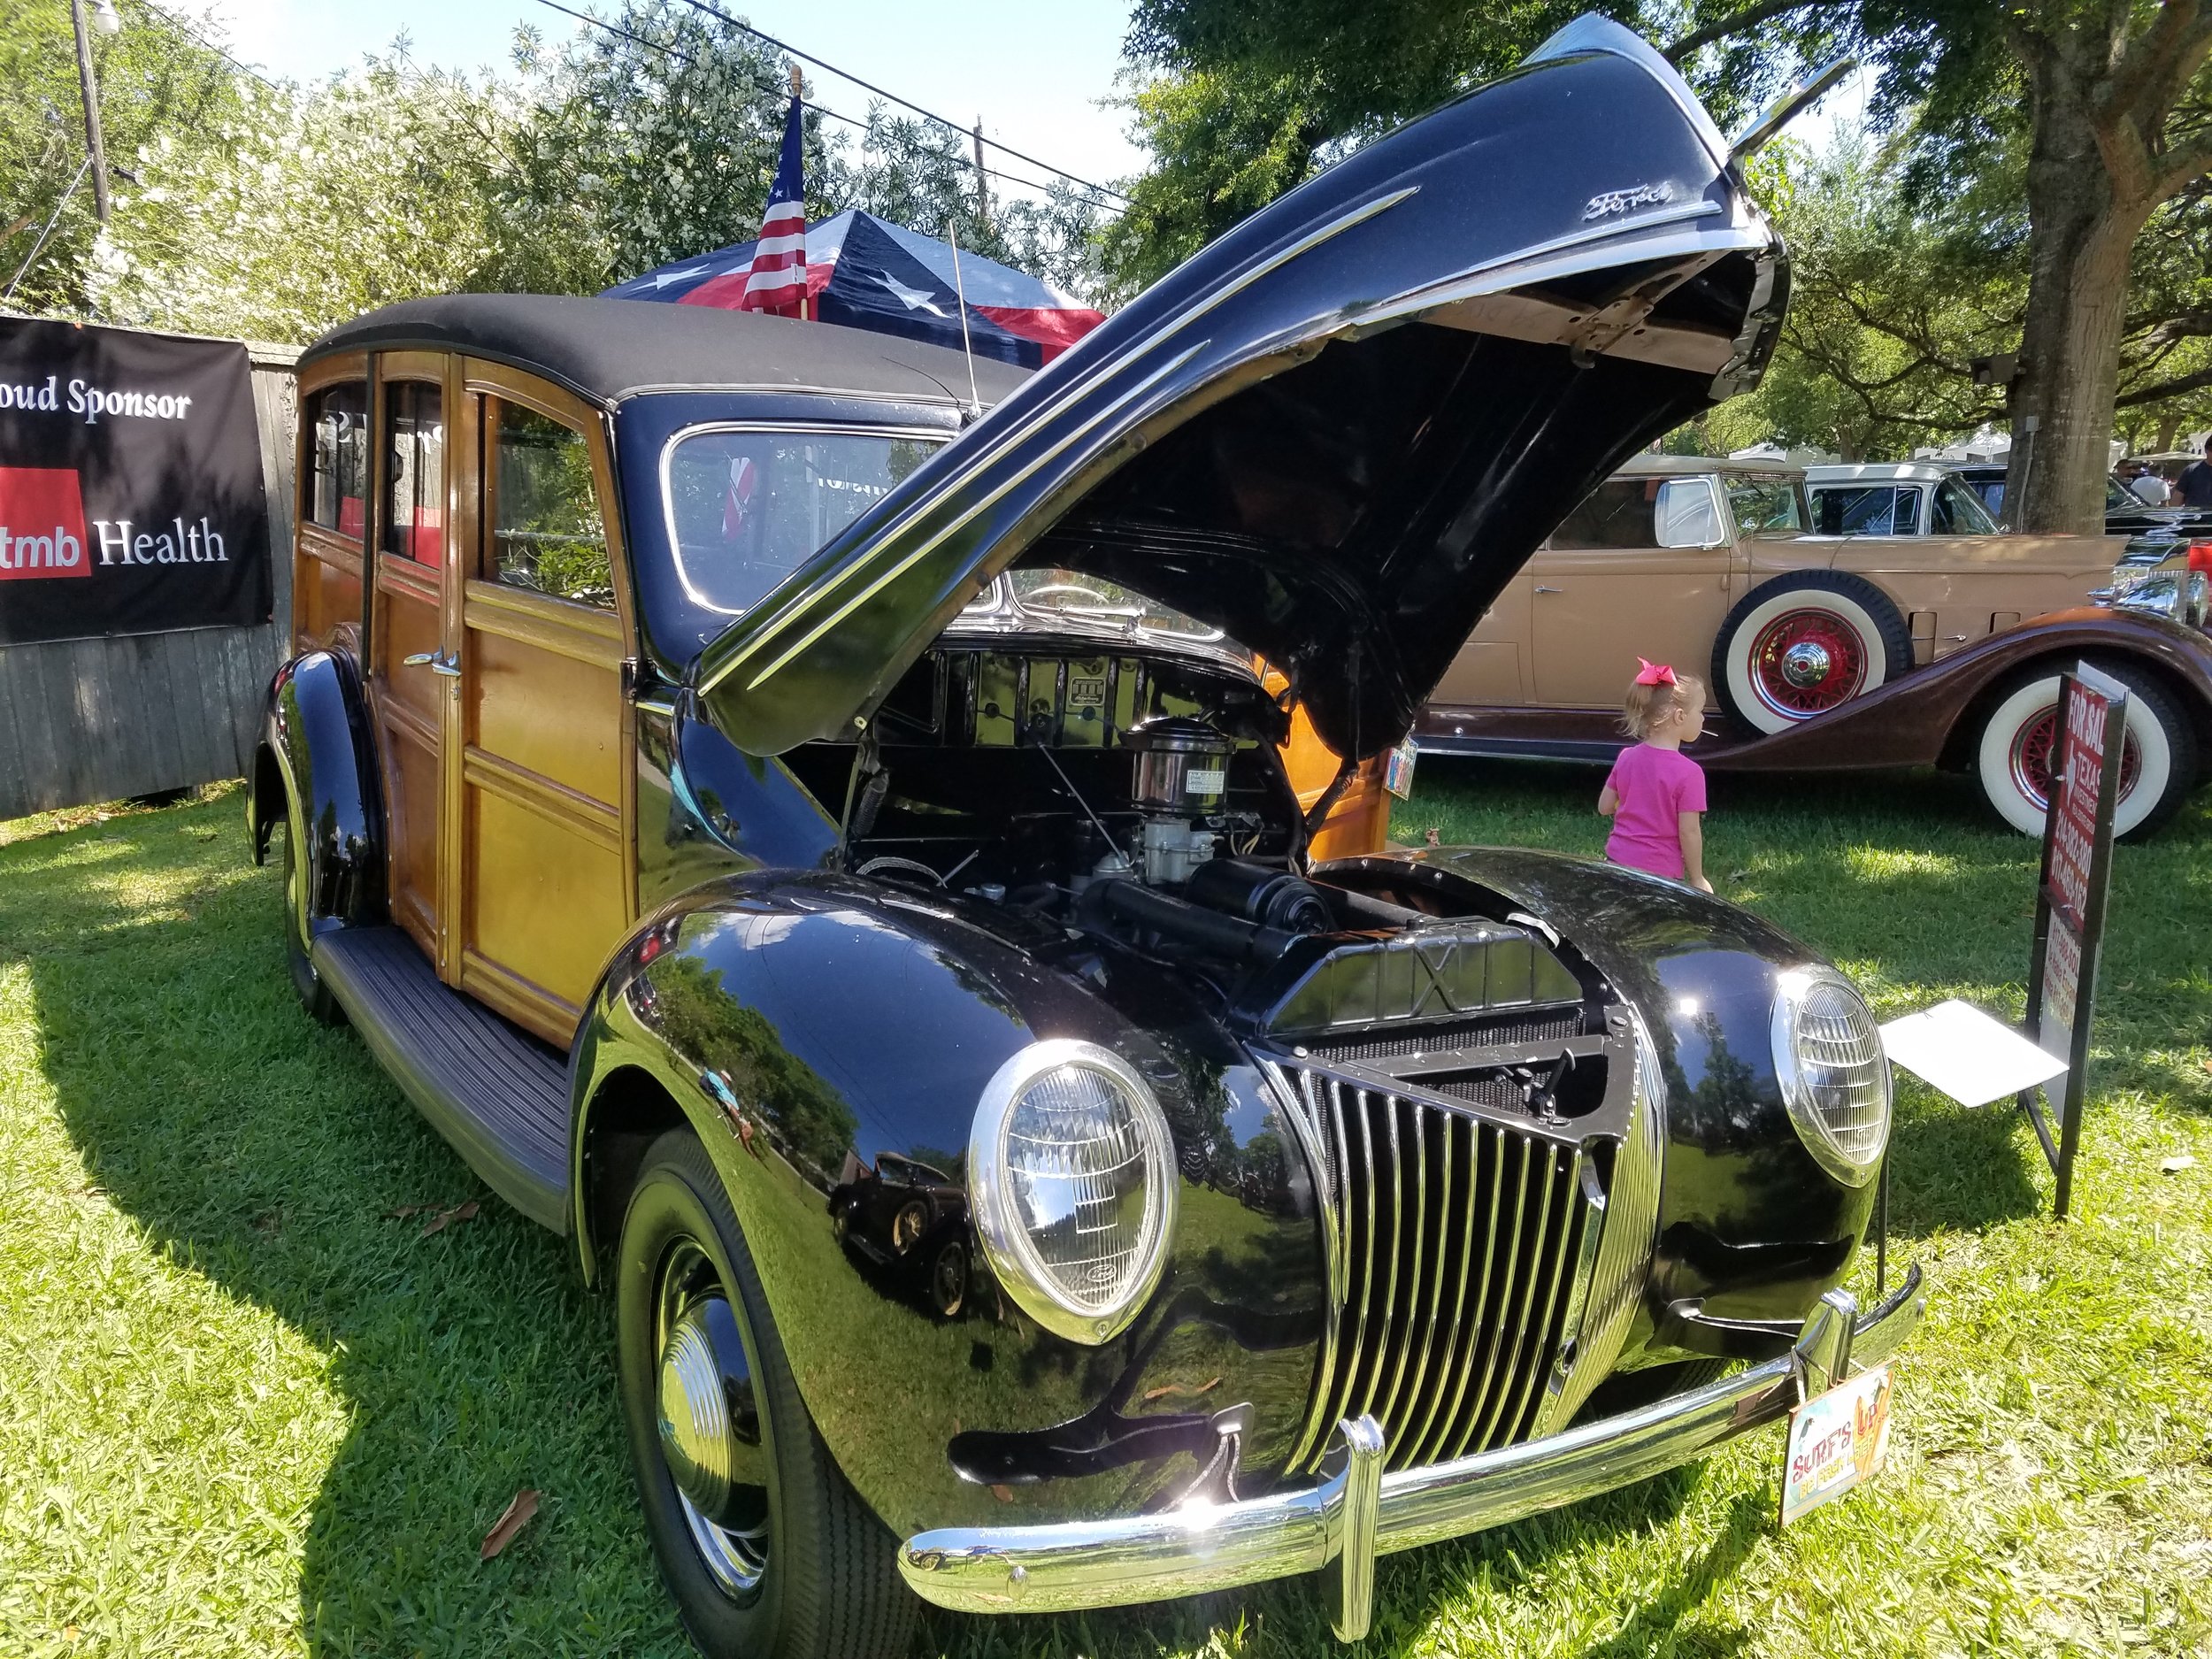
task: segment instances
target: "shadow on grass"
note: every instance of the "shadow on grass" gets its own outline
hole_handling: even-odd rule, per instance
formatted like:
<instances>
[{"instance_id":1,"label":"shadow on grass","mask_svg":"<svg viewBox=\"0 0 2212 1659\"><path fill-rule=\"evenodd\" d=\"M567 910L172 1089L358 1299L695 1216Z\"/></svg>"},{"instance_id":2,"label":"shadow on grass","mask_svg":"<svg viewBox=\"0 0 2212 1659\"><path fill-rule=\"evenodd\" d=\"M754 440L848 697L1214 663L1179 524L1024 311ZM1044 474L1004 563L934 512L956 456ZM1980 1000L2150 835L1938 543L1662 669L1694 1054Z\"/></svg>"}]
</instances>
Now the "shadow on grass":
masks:
<instances>
[{"instance_id":1,"label":"shadow on grass","mask_svg":"<svg viewBox=\"0 0 2212 1659\"><path fill-rule=\"evenodd\" d=\"M293 1001L278 939L274 873L242 868L234 798L0 849L0 961L27 964L44 1075L90 1179L170 1263L277 1317L300 1341L288 1341L257 1321L163 1329L157 1308L87 1309L83 1317L131 1321L183 1371L215 1380L206 1417L162 1424L118 1417L118 1431L154 1444L171 1432L196 1449L244 1432L223 1417L256 1393L302 1385L336 1396L343 1438L322 1441L327 1411L301 1410L277 1436L255 1432L219 1485L251 1494L273 1513L250 1516L223 1493L205 1513L175 1479L146 1481L131 1500L170 1506L184 1534L213 1525L198 1572L272 1526L275 1548L300 1551L297 1616L309 1650L320 1655L479 1655L496 1652L687 1653L639 1524L615 1402L610 1309L584 1293L566 1245L493 1200L383 1076L353 1032L316 1027ZM521 1487L543 1494L541 1515L497 1561L479 1562L479 1542ZM415 1206L450 1207L476 1196L481 1213L427 1236ZM84 1512L126 1525L123 1494L83 1493ZM281 1608L232 1609L242 1632L280 1624ZM130 1412L142 1393L119 1377L116 1409Z\"/></svg>"}]
</instances>

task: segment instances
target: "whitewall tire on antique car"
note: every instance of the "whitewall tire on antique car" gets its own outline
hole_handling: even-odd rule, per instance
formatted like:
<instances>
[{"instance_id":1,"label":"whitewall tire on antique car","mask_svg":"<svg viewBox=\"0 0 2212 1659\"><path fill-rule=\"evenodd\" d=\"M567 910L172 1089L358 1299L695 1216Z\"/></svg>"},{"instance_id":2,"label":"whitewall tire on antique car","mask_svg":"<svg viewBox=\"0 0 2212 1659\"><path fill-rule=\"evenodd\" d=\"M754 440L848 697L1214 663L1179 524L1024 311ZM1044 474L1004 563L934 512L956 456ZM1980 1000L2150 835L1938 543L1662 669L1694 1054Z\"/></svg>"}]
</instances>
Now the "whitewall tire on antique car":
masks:
<instances>
[{"instance_id":1,"label":"whitewall tire on antique car","mask_svg":"<svg viewBox=\"0 0 2212 1659\"><path fill-rule=\"evenodd\" d=\"M1910 634L1894 604L1870 580L1846 572L1814 570L1789 573L1754 588L1730 611L1717 639L1713 664L1714 690L1731 718L1756 732L1773 733L1828 711L1907 672L1912 663Z\"/></svg>"},{"instance_id":2,"label":"whitewall tire on antique car","mask_svg":"<svg viewBox=\"0 0 2212 1659\"><path fill-rule=\"evenodd\" d=\"M2055 737L2060 673L2045 667L2017 679L2002 689L1982 723L1974 749L1976 776L1991 807L2010 827L2035 837L2043 834ZM2144 674L2107 668L2129 686L2129 708L2115 830L2120 838L2144 839L2173 816L2197 779L2198 749L2193 730L2168 692Z\"/></svg>"},{"instance_id":3,"label":"whitewall tire on antique car","mask_svg":"<svg viewBox=\"0 0 2212 1659\"><path fill-rule=\"evenodd\" d=\"M717 1659L885 1659L905 1651L917 1603L896 1577L895 1542L845 1481L813 1426L793 1376L726 1189L697 1138L685 1129L664 1134L645 1154L625 1216L616 1266L618 1377L625 1425L649 1536L686 1625L702 1649Z\"/></svg>"}]
</instances>

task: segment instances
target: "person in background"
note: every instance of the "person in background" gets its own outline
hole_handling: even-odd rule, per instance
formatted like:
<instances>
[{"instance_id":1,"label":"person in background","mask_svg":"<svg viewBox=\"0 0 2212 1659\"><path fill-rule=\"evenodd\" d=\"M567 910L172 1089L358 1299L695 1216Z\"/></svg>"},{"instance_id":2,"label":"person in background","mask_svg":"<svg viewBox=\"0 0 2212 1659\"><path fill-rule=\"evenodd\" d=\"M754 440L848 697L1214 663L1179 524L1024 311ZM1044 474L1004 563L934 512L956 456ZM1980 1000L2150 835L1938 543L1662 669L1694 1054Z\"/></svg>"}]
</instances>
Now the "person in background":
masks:
<instances>
[{"instance_id":1,"label":"person in background","mask_svg":"<svg viewBox=\"0 0 2212 1659\"><path fill-rule=\"evenodd\" d=\"M1599 796L1598 812L1615 820L1605 848L1608 861L1677 880L1709 894L1714 890L1702 868L1702 816L1708 806L1702 768L1679 751L1703 731L1705 692L1701 681L1640 658L1640 670L1624 699L1623 726L1637 743L1618 756Z\"/></svg>"},{"instance_id":2,"label":"person in background","mask_svg":"<svg viewBox=\"0 0 2212 1659\"><path fill-rule=\"evenodd\" d=\"M2147 505L2162 508L2169 503L2170 490L2166 481L2154 471L2139 462L2123 463L2122 480L2131 494Z\"/></svg>"},{"instance_id":3,"label":"person in background","mask_svg":"<svg viewBox=\"0 0 2212 1659\"><path fill-rule=\"evenodd\" d=\"M2212 508L2212 466L2200 456L2182 471L2174 486L2173 495L2181 504L2194 508Z\"/></svg>"}]
</instances>

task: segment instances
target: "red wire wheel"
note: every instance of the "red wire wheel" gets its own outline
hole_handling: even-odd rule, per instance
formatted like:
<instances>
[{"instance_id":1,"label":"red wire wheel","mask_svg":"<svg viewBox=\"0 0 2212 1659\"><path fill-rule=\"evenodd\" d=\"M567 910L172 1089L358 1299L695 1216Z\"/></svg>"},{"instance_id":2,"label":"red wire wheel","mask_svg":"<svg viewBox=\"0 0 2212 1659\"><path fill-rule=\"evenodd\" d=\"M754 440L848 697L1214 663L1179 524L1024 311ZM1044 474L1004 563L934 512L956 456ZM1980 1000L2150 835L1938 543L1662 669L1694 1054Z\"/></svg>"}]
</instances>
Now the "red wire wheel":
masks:
<instances>
[{"instance_id":1,"label":"red wire wheel","mask_svg":"<svg viewBox=\"0 0 2212 1659\"><path fill-rule=\"evenodd\" d=\"M1768 623L1753 641L1750 655L1753 691L1764 706L1787 719L1797 720L1824 712L1857 695L1867 680L1868 648L1855 626L1832 611L1809 607L1789 611Z\"/></svg>"},{"instance_id":2,"label":"red wire wheel","mask_svg":"<svg viewBox=\"0 0 2212 1659\"><path fill-rule=\"evenodd\" d=\"M2057 739L2057 712L2055 706L2046 709L2019 727L2011 748L2011 767L2014 783L2039 810L2047 810L2052 790L2052 766ZM2132 731L2124 733L2121 767L2120 800L2125 803L2139 782L2142 769L2141 749Z\"/></svg>"},{"instance_id":3,"label":"red wire wheel","mask_svg":"<svg viewBox=\"0 0 2212 1659\"><path fill-rule=\"evenodd\" d=\"M1904 618L1881 588L1853 572L1816 569L1788 572L1755 586L1732 607L1715 639L1712 690L1732 719L1748 735L1779 733L1840 709L1904 676L1912 667L1912 642Z\"/></svg>"}]
</instances>

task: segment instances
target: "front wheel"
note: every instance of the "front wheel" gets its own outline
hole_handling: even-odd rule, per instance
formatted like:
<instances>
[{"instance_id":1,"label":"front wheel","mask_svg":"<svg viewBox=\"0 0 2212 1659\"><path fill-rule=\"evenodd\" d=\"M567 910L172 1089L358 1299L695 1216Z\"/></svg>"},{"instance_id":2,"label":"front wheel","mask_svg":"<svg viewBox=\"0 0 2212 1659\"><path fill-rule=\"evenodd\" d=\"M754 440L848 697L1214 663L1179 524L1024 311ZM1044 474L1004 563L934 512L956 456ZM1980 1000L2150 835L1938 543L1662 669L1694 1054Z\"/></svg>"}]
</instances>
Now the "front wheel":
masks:
<instances>
[{"instance_id":1,"label":"front wheel","mask_svg":"<svg viewBox=\"0 0 2212 1659\"><path fill-rule=\"evenodd\" d=\"M625 1422L649 1534L687 1629L707 1655L752 1659L885 1659L905 1649L916 1603L896 1577L894 1541L847 1484L810 1423L721 1179L692 1133L674 1130L649 1148L634 1187L621 1233L616 1278L619 1387Z\"/></svg>"},{"instance_id":2,"label":"front wheel","mask_svg":"<svg viewBox=\"0 0 2212 1659\"><path fill-rule=\"evenodd\" d=\"M2053 671L2035 671L2001 693L1981 726L1975 752L1975 773L1988 803L2003 821L2024 834L2041 836L2051 792L2051 768L2056 747L2060 675ZM2128 686L2129 696L2114 833L2120 839L2139 840L2149 836L2177 811L2195 780L2198 768L2197 743L2190 724L2164 689L2139 674L2115 673Z\"/></svg>"}]
</instances>

